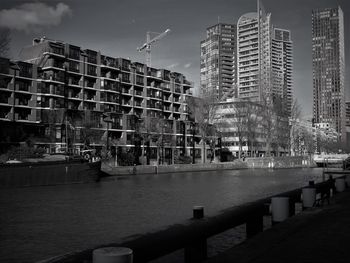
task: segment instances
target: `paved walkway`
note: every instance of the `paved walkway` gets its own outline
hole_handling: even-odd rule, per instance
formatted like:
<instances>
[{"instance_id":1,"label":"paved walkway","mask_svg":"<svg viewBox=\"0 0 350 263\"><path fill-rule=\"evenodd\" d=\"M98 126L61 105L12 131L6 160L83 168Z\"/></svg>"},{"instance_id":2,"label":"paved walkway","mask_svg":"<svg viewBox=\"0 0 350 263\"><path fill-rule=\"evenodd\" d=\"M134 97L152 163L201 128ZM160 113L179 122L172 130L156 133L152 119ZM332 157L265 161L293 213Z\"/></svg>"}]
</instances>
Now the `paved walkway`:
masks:
<instances>
[{"instance_id":1,"label":"paved walkway","mask_svg":"<svg viewBox=\"0 0 350 263\"><path fill-rule=\"evenodd\" d=\"M330 205L326 205L321 208L317 208L305 211L277 225L249 240L221 254L206 261L208 263L232 262L237 263L276 262L286 263L307 262L350 262L350 189L345 192L340 193L332 198Z\"/></svg>"}]
</instances>

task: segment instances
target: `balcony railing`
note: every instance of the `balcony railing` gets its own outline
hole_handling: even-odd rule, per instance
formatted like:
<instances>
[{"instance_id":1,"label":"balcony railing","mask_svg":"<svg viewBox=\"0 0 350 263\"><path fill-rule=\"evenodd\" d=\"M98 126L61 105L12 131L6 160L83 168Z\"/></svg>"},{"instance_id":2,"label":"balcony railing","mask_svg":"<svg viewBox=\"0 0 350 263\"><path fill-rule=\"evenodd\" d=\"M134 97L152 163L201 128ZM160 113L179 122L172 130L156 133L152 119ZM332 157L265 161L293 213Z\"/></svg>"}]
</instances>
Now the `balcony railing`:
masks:
<instances>
[{"instance_id":1,"label":"balcony railing","mask_svg":"<svg viewBox=\"0 0 350 263\"><path fill-rule=\"evenodd\" d=\"M142 96L143 92L138 90L133 91L135 92L135 95L140 96Z\"/></svg>"}]
</instances>

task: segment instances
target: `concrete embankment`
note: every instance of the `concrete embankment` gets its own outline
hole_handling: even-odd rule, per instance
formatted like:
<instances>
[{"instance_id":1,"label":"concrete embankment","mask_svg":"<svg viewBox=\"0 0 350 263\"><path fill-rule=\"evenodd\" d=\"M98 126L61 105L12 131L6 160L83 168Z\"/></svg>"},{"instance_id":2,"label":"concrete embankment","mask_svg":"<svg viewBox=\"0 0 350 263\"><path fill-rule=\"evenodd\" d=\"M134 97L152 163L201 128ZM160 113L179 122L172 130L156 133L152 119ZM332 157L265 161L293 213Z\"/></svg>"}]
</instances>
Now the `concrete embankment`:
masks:
<instances>
[{"instance_id":1,"label":"concrete embankment","mask_svg":"<svg viewBox=\"0 0 350 263\"><path fill-rule=\"evenodd\" d=\"M309 157L304 157L299 156L297 157L280 157L250 158L246 158L244 161L240 160L236 160L232 162L216 163L194 164L186 164L164 165L152 166L154 165L127 166L123 166L115 167L107 163L103 164L102 171L108 175L126 175L149 174L158 174L165 173L186 172L206 171L219 170L233 170L237 169L258 168L289 168L308 167L312 166Z\"/></svg>"}]
</instances>

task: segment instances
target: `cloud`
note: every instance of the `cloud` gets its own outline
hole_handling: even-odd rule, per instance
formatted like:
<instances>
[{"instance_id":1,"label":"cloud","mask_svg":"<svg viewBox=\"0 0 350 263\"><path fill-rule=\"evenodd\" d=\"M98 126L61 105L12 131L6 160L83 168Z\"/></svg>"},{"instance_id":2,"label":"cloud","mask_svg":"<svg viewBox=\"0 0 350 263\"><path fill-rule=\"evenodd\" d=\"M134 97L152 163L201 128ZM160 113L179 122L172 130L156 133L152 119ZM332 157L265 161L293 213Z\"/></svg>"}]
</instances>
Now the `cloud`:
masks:
<instances>
[{"instance_id":1,"label":"cloud","mask_svg":"<svg viewBox=\"0 0 350 263\"><path fill-rule=\"evenodd\" d=\"M179 63L174 63L172 64L167 66L166 68L171 69L173 69L179 65Z\"/></svg>"},{"instance_id":2,"label":"cloud","mask_svg":"<svg viewBox=\"0 0 350 263\"><path fill-rule=\"evenodd\" d=\"M34 3L26 3L18 6L11 9L6 9L0 10L0 27L4 27L13 30L23 31L27 32L34 31L39 31L43 27L58 26L61 22L62 18L66 15L71 15L72 11L69 6L63 3L59 3L55 6L50 6L45 3L36 2Z\"/></svg>"},{"instance_id":3,"label":"cloud","mask_svg":"<svg viewBox=\"0 0 350 263\"><path fill-rule=\"evenodd\" d=\"M192 63L188 63L184 65L184 68L188 68L191 67Z\"/></svg>"}]
</instances>

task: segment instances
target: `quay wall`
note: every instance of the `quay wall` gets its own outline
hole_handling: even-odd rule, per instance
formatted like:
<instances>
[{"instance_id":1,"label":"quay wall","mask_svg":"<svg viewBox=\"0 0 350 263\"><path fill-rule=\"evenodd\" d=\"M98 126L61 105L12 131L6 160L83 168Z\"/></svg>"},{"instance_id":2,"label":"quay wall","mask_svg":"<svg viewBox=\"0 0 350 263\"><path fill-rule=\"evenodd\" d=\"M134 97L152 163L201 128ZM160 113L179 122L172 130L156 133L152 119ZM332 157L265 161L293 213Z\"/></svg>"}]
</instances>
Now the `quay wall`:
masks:
<instances>
[{"instance_id":1,"label":"quay wall","mask_svg":"<svg viewBox=\"0 0 350 263\"><path fill-rule=\"evenodd\" d=\"M58 161L57 162L43 163L36 163L30 164L26 163L5 165L0 165L0 187L19 187L32 186L55 185L60 184L83 183L98 181L101 163L100 162L94 163L70 162Z\"/></svg>"},{"instance_id":2,"label":"quay wall","mask_svg":"<svg viewBox=\"0 0 350 263\"><path fill-rule=\"evenodd\" d=\"M180 172L202 171L225 170L243 169L252 168L293 168L310 167L314 165L310 161L309 157L305 156L297 156L295 157L268 157L250 158L246 158L244 161L240 160L236 160L232 162L225 162L221 163L215 162L211 163L187 164L163 165L156 165L124 166L115 167L112 165L103 165L102 170L108 175L126 175L149 174L156 174Z\"/></svg>"}]
</instances>

